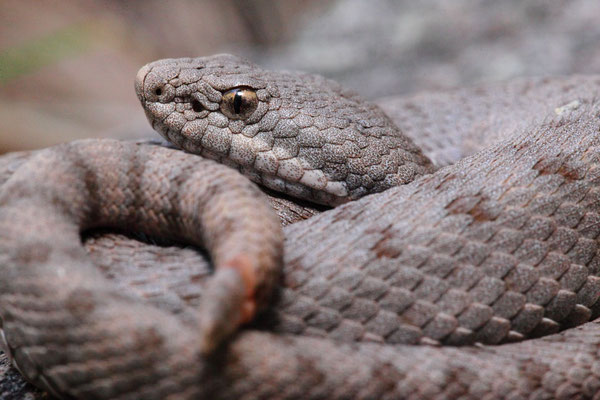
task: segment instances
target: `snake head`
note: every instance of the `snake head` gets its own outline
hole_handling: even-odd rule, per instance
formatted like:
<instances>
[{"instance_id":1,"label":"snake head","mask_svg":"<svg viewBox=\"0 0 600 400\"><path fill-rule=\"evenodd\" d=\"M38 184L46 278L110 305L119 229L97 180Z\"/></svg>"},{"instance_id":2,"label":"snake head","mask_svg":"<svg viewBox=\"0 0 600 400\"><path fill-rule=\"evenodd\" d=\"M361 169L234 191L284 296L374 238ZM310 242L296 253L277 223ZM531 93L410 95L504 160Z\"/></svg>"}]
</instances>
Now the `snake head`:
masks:
<instances>
[{"instance_id":1,"label":"snake head","mask_svg":"<svg viewBox=\"0 0 600 400\"><path fill-rule=\"evenodd\" d=\"M378 107L365 101L336 83L319 76L302 73L268 71L244 59L230 55L216 55L208 57L160 60L146 65L138 72L135 85L137 95L152 126L166 139L187 151L211 158L237 169L257 183L292 196L327 205L335 205L411 181L417 176L431 172L432 164L411 141L389 119Z\"/></svg>"}]
</instances>

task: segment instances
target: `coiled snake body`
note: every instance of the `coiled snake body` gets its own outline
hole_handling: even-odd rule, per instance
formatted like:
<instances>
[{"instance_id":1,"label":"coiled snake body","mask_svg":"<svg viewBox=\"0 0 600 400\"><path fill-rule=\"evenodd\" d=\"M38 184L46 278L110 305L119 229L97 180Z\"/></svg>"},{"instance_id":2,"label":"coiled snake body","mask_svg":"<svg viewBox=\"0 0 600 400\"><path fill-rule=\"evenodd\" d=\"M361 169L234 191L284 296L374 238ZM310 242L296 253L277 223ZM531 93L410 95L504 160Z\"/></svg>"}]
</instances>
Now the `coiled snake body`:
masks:
<instances>
[{"instance_id":1,"label":"coiled snake body","mask_svg":"<svg viewBox=\"0 0 600 400\"><path fill-rule=\"evenodd\" d=\"M480 143L497 143L434 173L433 163L378 109L323 78L303 74L270 72L230 55L162 61L141 68L135 88L153 127L178 147L231 166L271 189L317 203L335 205L375 193L285 228L284 249L280 227L257 189L233 170L196 156L158 146L99 140L78 142L38 152L29 158L8 159L0 200L0 310L5 346L24 377L59 396L81 398L241 398L246 399L345 398L595 398L600 391L599 326L593 320L600 312L600 285L597 237L600 233L599 145L600 109L595 98L599 80L581 78L561 87L555 110L527 129L494 130L474 124L474 130L497 132ZM143 244L123 236L95 236L88 240L88 255L79 244L80 231L97 227L121 228L207 248L215 273L209 277L207 261L197 251ZM433 152L439 165L463 156L447 145L448 152ZM517 96L528 101L528 85L515 83ZM471 143L473 131L467 131L455 141ZM408 102L402 108L418 115L421 109ZM451 126L454 109L441 115ZM540 87L553 87L551 82L539 82ZM278 276L283 251L283 274ZM249 328L235 332L245 322Z\"/></svg>"}]
</instances>

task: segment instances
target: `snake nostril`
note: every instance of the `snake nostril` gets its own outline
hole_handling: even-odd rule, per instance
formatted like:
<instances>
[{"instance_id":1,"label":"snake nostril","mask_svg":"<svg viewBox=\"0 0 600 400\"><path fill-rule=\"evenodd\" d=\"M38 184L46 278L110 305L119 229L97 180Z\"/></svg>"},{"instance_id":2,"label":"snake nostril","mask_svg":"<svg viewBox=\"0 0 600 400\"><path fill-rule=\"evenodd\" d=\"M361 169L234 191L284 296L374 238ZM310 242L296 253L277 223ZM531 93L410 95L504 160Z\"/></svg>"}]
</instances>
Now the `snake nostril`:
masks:
<instances>
[{"instance_id":1,"label":"snake nostril","mask_svg":"<svg viewBox=\"0 0 600 400\"><path fill-rule=\"evenodd\" d=\"M157 87L154 91L155 95L159 96L162 95L163 91L161 87Z\"/></svg>"},{"instance_id":2,"label":"snake nostril","mask_svg":"<svg viewBox=\"0 0 600 400\"><path fill-rule=\"evenodd\" d=\"M197 100L193 100L192 99L191 104L193 111L198 112L200 112L204 110L204 108L202 104Z\"/></svg>"}]
</instances>

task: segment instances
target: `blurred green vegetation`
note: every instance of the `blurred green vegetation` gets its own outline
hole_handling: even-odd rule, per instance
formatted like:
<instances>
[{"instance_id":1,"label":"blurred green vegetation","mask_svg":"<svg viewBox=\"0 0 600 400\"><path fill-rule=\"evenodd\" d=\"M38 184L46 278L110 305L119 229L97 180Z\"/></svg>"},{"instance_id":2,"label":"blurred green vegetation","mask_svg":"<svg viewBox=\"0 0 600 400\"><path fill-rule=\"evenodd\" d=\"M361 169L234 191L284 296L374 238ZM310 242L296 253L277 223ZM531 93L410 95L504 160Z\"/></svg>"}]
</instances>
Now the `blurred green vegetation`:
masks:
<instances>
[{"instance_id":1,"label":"blurred green vegetation","mask_svg":"<svg viewBox=\"0 0 600 400\"><path fill-rule=\"evenodd\" d=\"M97 42L96 35L98 30L95 23L77 23L55 31L43 36L9 48L0 53L0 85L4 84L23 75L33 72L48 65L88 50Z\"/></svg>"}]
</instances>

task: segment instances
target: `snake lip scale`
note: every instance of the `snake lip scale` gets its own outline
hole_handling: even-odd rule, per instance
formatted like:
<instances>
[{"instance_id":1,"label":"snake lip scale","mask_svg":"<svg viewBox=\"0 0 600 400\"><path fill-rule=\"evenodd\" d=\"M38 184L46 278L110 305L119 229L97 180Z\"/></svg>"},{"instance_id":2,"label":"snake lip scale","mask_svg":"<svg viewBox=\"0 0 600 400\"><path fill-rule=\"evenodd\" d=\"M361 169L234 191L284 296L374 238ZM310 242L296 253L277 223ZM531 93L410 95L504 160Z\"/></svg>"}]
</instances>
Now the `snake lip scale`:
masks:
<instances>
[{"instance_id":1,"label":"snake lip scale","mask_svg":"<svg viewBox=\"0 0 600 400\"><path fill-rule=\"evenodd\" d=\"M598 316L600 312L600 189L600 106L597 101L600 78L591 76L510 82L496 87L410 99L390 115L332 81L305 73L268 71L230 54L209 57L160 60L140 68L135 81L136 93L153 128L185 152L150 144L100 140L79 141L27 154L0 157L0 342L24 378L58 397L93 399L351 399L541 399L598 398L600 391ZM282 229L262 193L238 171L253 181L283 194L336 208ZM436 170L425 152L443 161L434 150L420 150L423 138L413 131L429 133L437 117L443 130L459 123L465 114L473 129L436 137L441 142L450 140L449 165ZM205 249L207 255L194 249L158 246L109 233L80 243L80 232L97 227L122 228ZM530 124L497 131L493 123L520 109L537 110ZM455 150L479 135L482 144L468 155Z\"/></svg>"}]
</instances>

